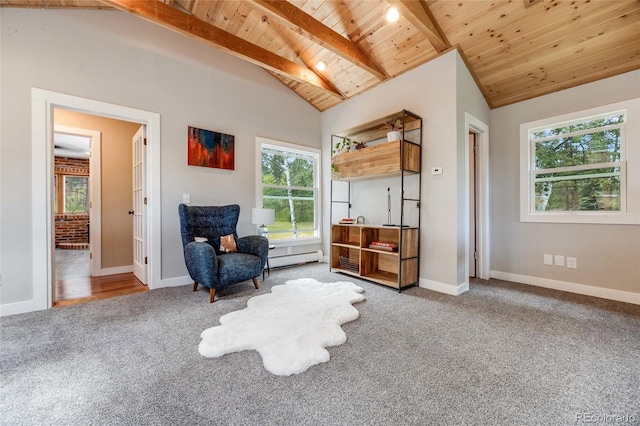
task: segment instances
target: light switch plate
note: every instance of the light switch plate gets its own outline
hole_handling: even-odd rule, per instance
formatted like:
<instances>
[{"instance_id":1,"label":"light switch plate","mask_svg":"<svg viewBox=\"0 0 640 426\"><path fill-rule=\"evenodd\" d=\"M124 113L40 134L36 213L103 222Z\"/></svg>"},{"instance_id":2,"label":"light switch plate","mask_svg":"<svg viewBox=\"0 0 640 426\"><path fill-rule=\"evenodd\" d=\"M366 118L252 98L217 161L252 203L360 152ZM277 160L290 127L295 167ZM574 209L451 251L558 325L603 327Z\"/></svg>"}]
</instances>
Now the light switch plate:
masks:
<instances>
[{"instance_id":1,"label":"light switch plate","mask_svg":"<svg viewBox=\"0 0 640 426\"><path fill-rule=\"evenodd\" d=\"M573 257L567 257L566 260L566 264L567 268L576 269L577 267L577 258Z\"/></svg>"},{"instance_id":2,"label":"light switch plate","mask_svg":"<svg viewBox=\"0 0 640 426\"><path fill-rule=\"evenodd\" d=\"M563 255L555 255L555 265L558 266L565 266L565 259Z\"/></svg>"},{"instance_id":3,"label":"light switch plate","mask_svg":"<svg viewBox=\"0 0 640 426\"><path fill-rule=\"evenodd\" d=\"M543 263L546 265L553 265L553 256L550 254L544 254L543 259Z\"/></svg>"},{"instance_id":4,"label":"light switch plate","mask_svg":"<svg viewBox=\"0 0 640 426\"><path fill-rule=\"evenodd\" d=\"M190 204L191 200L190 198L190 194L186 193L183 193L183 203L186 204Z\"/></svg>"}]
</instances>

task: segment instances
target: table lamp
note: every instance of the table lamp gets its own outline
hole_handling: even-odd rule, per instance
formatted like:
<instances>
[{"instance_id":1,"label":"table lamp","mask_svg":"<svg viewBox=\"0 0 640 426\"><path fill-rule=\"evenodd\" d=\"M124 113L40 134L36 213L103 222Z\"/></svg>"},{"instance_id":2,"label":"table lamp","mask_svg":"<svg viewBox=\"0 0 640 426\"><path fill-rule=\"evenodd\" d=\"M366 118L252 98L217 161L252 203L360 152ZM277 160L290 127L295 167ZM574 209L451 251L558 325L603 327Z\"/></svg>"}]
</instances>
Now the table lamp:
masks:
<instances>
[{"instance_id":1,"label":"table lamp","mask_svg":"<svg viewBox=\"0 0 640 426\"><path fill-rule=\"evenodd\" d=\"M256 208L252 208L251 217L251 223L260 226L260 234L268 239L268 230L267 225L275 223L275 209Z\"/></svg>"}]
</instances>

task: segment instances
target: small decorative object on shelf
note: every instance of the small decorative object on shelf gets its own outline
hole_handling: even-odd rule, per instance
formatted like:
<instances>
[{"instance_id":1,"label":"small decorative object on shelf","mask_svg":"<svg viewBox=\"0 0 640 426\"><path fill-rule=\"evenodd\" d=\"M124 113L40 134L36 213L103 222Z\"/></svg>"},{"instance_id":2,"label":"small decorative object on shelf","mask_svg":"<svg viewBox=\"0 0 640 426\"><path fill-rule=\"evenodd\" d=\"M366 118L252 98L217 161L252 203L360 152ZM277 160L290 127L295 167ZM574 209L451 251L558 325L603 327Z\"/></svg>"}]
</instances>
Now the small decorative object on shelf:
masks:
<instances>
[{"instance_id":1,"label":"small decorative object on shelf","mask_svg":"<svg viewBox=\"0 0 640 426\"><path fill-rule=\"evenodd\" d=\"M355 219L351 218L344 218L339 221L339 224L353 224L355 223Z\"/></svg>"},{"instance_id":2,"label":"small decorative object on shelf","mask_svg":"<svg viewBox=\"0 0 640 426\"><path fill-rule=\"evenodd\" d=\"M342 139L335 143L332 153L332 156L334 156L342 154L350 151L353 144L353 142L348 138L342 138Z\"/></svg>"},{"instance_id":3,"label":"small decorative object on shelf","mask_svg":"<svg viewBox=\"0 0 640 426\"><path fill-rule=\"evenodd\" d=\"M384 123L384 127L388 130L387 137L387 141L396 141L402 139L402 134L403 124L401 118L395 115L390 118L390 120Z\"/></svg>"},{"instance_id":4,"label":"small decorative object on shelf","mask_svg":"<svg viewBox=\"0 0 640 426\"><path fill-rule=\"evenodd\" d=\"M365 217L361 215L359 216L358 216L356 221L358 225L359 224L364 224L365 222Z\"/></svg>"}]
</instances>

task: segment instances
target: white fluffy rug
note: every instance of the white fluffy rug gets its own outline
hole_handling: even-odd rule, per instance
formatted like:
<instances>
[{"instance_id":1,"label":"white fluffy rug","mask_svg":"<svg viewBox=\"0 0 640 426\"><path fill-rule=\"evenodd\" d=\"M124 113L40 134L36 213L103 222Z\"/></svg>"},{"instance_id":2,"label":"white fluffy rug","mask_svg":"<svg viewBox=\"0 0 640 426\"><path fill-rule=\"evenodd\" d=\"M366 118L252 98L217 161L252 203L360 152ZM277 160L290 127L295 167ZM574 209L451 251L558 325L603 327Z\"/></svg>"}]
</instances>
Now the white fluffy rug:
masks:
<instances>
[{"instance_id":1,"label":"white fluffy rug","mask_svg":"<svg viewBox=\"0 0 640 426\"><path fill-rule=\"evenodd\" d=\"M340 345L348 340L340 325L359 318L359 312L352 304L364 300L363 289L350 282L321 283L309 277L295 280L287 281L285 285L273 286L271 293L253 297L247 303L247 308L226 314L220 318L221 325L202 331L199 352L204 357L219 357L226 354L246 350L255 350L259 352L263 360L264 367L272 374L286 376L303 372L313 365L329 361L331 355L324 347Z\"/></svg>"}]
</instances>

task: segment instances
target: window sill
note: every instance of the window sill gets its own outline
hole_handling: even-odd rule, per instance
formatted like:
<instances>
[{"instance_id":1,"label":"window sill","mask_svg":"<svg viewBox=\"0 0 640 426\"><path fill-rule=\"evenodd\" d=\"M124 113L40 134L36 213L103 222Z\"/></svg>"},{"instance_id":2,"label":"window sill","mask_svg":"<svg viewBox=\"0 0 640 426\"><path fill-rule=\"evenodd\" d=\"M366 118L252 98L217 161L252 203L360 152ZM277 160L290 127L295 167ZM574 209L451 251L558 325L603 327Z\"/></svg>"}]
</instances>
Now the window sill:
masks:
<instances>
[{"instance_id":1,"label":"window sill","mask_svg":"<svg viewBox=\"0 0 640 426\"><path fill-rule=\"evenodd\" d=\"M521 214L520 222L545 223L585 224L606 224L631 225L640 224L640 215L631 213L597 212L583 212L559 213L529 213Z\"/></svg>"},{"instance_id":2,"label":"window sill","mask_svg":"<svg viewBox=\"0 0 640 426\"><path fill-rule=\"evenodd\" d=\"M281 248L297 246L306 245L314 245L323 243L321 238L308 238L310 239L290 240L269 240L269 245L275 245L276 248Z\"/></svg>"}]
</instances>

